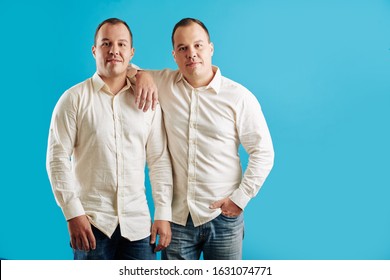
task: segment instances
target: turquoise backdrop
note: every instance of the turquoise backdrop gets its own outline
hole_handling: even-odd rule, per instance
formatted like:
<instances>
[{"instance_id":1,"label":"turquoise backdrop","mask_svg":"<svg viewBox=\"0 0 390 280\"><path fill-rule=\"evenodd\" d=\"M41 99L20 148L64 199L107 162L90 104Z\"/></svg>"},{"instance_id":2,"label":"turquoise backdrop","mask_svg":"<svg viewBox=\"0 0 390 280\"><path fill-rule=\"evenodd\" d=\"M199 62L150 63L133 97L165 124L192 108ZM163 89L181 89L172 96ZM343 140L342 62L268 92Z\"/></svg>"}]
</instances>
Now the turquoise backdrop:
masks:
<instances>
[{"instance_id":1,"label":"turquoise backdrop","mask_svg":"<svg viewBox=\"0 0 390 280\"><path fill-rule=\"evenodd\" d=\"M49 124L53 108L59 97L67 88L93 75L96 66L90 51L96 26L107 17L118 17L126 20L133 30L136 53L133 62L144 68L176 68L171 52L171 31L175 23L184 17L200 18L208 27L215 47L214 64L220 67L223 75L243 84L256 95L261 104L273 138L276 155L274 168L259 194L245 209L244 259L324 260L329 259L390 259L390 148L390 0L264 0L132 1L71 0L63 1L4 1L0 4L1 52L1 144L2 148L0 210L0 258L33 260L72 259L66 222L54 200L45 167L45 157ZM243 154L242 160L244 167L248 158Z\"/></svg>"}]
</instances>

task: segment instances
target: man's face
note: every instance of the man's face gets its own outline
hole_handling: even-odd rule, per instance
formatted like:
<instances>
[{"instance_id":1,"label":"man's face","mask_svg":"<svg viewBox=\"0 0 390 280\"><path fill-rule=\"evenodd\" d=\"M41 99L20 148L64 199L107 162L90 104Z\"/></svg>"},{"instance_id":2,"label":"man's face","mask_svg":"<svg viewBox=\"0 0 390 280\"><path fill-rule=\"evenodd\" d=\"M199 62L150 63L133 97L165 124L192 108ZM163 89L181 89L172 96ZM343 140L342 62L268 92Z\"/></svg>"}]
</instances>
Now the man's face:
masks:
<instances>
[{"instance_id":1,"label":"man's face","mask_svg":"<svg viewBox=\"0 0 390 280\"><path fill-rule=\"evenodd\" d=\"M102 26L98 32L96 40L96 45L91 48L96 61L97 73L103 78L113 78L122 75L126 75L127 67L134 54L134 50L131 46L131 42L130 33L123 23L113 24L107 23Z\"/></svg>"},{"instance_id":2,"label":"man's face","mask_svg":"<svg viewBox=\"0 0 390 280\"><path fill-rule=\"evenodd\" d=\"M184 26L177 28L174 34L174 49L172 53L180 71L188 81L209 79L213 75L211 58L213 54L213 44L209 43L209 39L206 32L200 25L194 23L187 26Z\"/></svg>"}]
</instances>

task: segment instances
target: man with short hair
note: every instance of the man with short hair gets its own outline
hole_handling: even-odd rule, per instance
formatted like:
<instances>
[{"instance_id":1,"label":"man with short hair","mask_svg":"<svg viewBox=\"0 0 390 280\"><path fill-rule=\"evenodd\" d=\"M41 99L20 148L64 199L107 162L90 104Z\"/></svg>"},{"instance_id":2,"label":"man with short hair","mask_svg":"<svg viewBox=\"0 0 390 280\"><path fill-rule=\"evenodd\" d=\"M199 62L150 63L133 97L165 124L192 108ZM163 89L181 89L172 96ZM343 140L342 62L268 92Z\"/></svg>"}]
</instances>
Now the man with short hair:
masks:
<instances>
[{"instance_id":1,"label":"man with short hair","mask_svg":"<svg viewBox=\"0 0 390 280\"><path fill-rule=\"evenodd\" d=\"M258 192L273 166L274 154L271 137L259 103L254 95L241 85L221 75L220 69L212 65L212 58L214 47L210 40L209 32L201 21L191 18L185 18L177 23L172 31L173 56L180 70L150 71L159 91L159 99L163 112L168 139L168 144L173 166L172 239L171 243L162 253L163 259L199 259L202 252L204 259L241 259L244 227L242 212L248 203ZM249 154L249 162L243 177L238 150L240 143ZM145 85L150 77L141 75L137 83Z\"/></svg>"},{"instance_id":2,"label":"man with short hair","mask_svg":"<svg viewBox=\"0 0 390 280\"><path fill-rule=\"evenodd\" d=\"M66 218L75 259L156 259L156 251L163 249L169 244L171 236L170 228L172 191L172 172L160 107L145 113L137 109L133 87L126 75L128 65L134 54L131 31L126 22L115 18L111 18L102 22L97 28L92 52L96 62L96 73L90 78L66 91L61 97L54 110L50 127L47 155L47 169L55 197ZM153 226L145 192L144 179L145 161L148 165L155 209ZM159 244L155 246L156 234L160 235Z\"/></svg>"}]
</instances>

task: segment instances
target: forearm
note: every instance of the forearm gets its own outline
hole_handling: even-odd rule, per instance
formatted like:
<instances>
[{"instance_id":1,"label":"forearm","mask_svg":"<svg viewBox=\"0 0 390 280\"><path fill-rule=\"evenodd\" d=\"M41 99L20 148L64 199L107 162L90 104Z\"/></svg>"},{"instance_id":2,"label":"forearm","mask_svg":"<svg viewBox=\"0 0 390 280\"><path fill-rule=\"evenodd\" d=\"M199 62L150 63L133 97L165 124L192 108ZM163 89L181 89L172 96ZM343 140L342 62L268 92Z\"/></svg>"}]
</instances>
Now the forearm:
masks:
<instances>
[{"instance_id":1,"label":"forearm","mask_svg":"<svg viewBox=\"0 0 390 280\"><path fill-rule=\"evenodd\" d=\"M151 74L142 70L134 64L130 64L127 69L127 75L130 79L133 84L135 84L135 103L139 109L142 109L145 113L151 107L154 112L158 103L158 90L155 82Z\"/></svg>"},{"instance_id":2,"label":"forearm","mask_svg":"<svg viewBox=\"0 0 390 280\"><path fill-rule=\"evenodd\" d=\"M274 154L273 150L272 145L267 147L259 147L257 150L250 153L249 158L248 164L238 189L230 196L230 199L242 209L244 209L248 203L252 198L256 196L260 189L263 185L273 166L274 158Z\"/></svg>"},{"instance_id":3,"label":"forearm","mask_svg":"<svg viewBox=\"0 0 390 280\"><path fill-rule=\"evenodd\" d=\"M172 217L172 211L171 207L173 194L172 171L170 163L169 156L162 155L154 164L150 165L149 170L150 180L152 188L152 195L155 207L154 220L162 220L171 221Z\"/></svg>"},{"instance_id":4,"label":"forearm","mask_svg":"<svg viewBox=\"0 0 390 280\"><path fill-rule=\"evenodd\" d=\"M264 183L273 166L274 160L274 153L272 141L267 124L259 104L256 99L252 94L248 94L245 99L243 99L238 108L237 128L239 140L246 151L249 155L249 159L247 167L238 189L234 192L230 198L242 209L246 206L250 199L256 195Z\"/></svg>"},{"instance_id":5,"label":"forearm","mask_svg":"<svg viewBox=\"0 0 390 280\"><path fill-rule=\"evenodd\" d=\"M171 221L172 217L172 211L171 207L173 194L172 169L169 155L166 149L160 153L161 154L153 159L148 161L149 171L150 180L152 188L152 195L155 207L154 220L162 220Z\"/></svg>"},{"instance_id":6,"label":"forearm","mask_svg":"<svg viewBox=\"0 0 390 280\"><path fill-rule=\"evenodd\" d=\"M57 203L61 208L66 219L68 220L74 217L85 214L78 196L76 188L76 181L73 175L71 158L76 136L76 110L73 105L72 99L69 94L64 94L59 101L54 110L50 126L46 162L47 171L55 198Z\"/></svg>"},{"instance_id":7,"label":"forearm","mask_svg":"<svg viewBox=\"0 0 390 280\"><path fill-rule=\"evenodd\" d=\"M52 144L48 147L47 158L47 170L52 189L56 202L61 208L66 219L67 220L85 214L82 206L75 188L75 181L70 160L67 154L59 144L54 144L52 140Z\"/></svg>"},{"instance_id":8,"label":"forearm","mask_svg":"<svg viewBox=\"0 0 390 280\"><path fill-rule=\"evenodd\" d=\"M147 153L147 162L149 169L149 175L152 188L152 192L155 208L155 220L171 220L172 212L171 208L173 188L172 169L169 152L167 146L167 140L163 123L162 122L161 110L158 106L152 125L148 141L146 153Z\"/></svg>"}]
</instances>

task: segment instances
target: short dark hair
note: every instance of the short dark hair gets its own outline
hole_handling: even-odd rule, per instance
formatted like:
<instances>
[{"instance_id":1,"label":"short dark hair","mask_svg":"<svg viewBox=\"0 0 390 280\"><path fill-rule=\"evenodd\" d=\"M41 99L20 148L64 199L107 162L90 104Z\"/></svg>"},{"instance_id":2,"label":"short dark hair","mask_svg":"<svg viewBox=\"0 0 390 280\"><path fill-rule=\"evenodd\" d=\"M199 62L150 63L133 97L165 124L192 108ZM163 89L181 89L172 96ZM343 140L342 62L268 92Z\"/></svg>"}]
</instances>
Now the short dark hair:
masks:
<instances>
[{"instance_id":1,"label":"short dark hair","mask_svg":"<svg viewBox=\"0 0 390 280\"><path fill-rule=\"evenodd\" d=\"M176 31L179 27L188 26L194 23L198 24L199 25L203 28L206 33L208 37L208 41L210 42L210 37L209 32L205 25L200 20L192 18L183 18L174 26L171 38L173 47L174 47L174 35Z\"/></svg>"},{"instance_id":2,"label":"short dark hair","mask_svg":"<svg viewBox=\"0 0 390 280\"><path fill-rule=\"evenodd\" d=\"M97 35L100 29L103 25L107 23L110 24L114 25L116 24L120 24L120 23L125 25L125 26L128 30L130 34L131 42L131 48L133 45L133 36L130 28L126 22L120 19L116 18L109 18L100 23L97 28L95 32L94 41L94 46L96 46Z\"/></svg>"}]
</instances>

